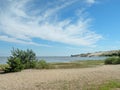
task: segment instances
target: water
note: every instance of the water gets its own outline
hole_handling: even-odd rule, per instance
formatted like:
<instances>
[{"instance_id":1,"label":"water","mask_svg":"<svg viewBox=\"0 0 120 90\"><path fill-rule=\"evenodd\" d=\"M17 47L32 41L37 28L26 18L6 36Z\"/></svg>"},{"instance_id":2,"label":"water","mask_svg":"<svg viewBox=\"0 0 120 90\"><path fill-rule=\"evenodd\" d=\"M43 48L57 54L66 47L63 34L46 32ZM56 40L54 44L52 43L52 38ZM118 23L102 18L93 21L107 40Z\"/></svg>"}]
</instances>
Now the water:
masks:
<instances>
[{"instance_id":1,"label":"water","mask_svg":"<svg viewBox=\"0 0 120 90\"><path fill-rule=\"evenodd\" d=\"M105 57L77 57L63 56L43 56L45 57L41 56L43 57L37 57L38 60L41 60L42 59L48 62L67 62L81 60L103 60L107 58ZM7 57L0 57L0 64L5 64L7 61Z\"/></svg>"},{"instance_id":2,"label":"water","mask_svg":"<svg viewBox=\"0 0 120 90\"><path fill-rule=\"evenodd\" d=\"M7 61L7 57L0 57L0 64L5 64Z\"/></svg>"}]
</instances>

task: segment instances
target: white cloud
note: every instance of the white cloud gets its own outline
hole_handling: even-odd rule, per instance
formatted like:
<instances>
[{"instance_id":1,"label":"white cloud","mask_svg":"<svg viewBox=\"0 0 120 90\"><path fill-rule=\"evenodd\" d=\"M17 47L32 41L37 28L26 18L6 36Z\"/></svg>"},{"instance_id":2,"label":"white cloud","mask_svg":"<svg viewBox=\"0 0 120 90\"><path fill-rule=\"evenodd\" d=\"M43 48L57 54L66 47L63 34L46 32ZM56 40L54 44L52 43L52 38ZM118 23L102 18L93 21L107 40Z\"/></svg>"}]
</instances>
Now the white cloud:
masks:
<instances>
[{"instance_id":1,"label":"white cloud","mask_svg":"<svg viewBox=\"0 0 120 90\"><path fill-rule=\"evenodd\" d=\"M4 41L14 43L26 44L30 45L41 46L51 47L52 46L42 44L38 44L30 41L28 42L21 40L13 38L3 35L1 35L0 38L1 41Z\"/></svg>"},{"instance_id":2,"label":"white cloud","mask_svg":"<svg viewBox=\"0 0 120 90\"><path fill-rule=\"evenodd\" d=\"M85 1L89 4L93 4L96 3L96 0L87 0Z\"/></svg>"},{"instance_id":3,"label":"white cloud","mask_svg":"<svg viewBox=\"0 0 120 90\"><path fill-rule=\"evenodd\" d=\"M59 19L59 15L56 14L62 10L60 9L64 9L77 1L70 1L68 2L64 1L64 4L57 5L60 3L54 5L54 7L48 9L48 8L43 11L42 12L42 13L39 13L41 10L43 8L36 9L32 11L31 9L32 14L31 15L27 12L29 12L29 9L26 9L29 2L29 0L22 0L18 2L16 0L14 1L11 0L7 6L4 7L8 7L6 9L1 11L0 18L0 40L10 42L25 44L38 45L43 46L47 46L49 45L39 44L35 42L31 40L33 39L31 38L37 38L45 40L57 42L64 43L72 45L80 45L87 46L95 44L102 36L90 30L89 29L91 19L89 18L83 18L82 15L79 16L77 20L73 22L74 21L70 18L65 19L61 20L56 20ZM88 0L89 2L93 2L95 0ZM52 18L57 15L57 19ZM36 11L39 14L36 15Z\"/></svg>"}]
</instances>

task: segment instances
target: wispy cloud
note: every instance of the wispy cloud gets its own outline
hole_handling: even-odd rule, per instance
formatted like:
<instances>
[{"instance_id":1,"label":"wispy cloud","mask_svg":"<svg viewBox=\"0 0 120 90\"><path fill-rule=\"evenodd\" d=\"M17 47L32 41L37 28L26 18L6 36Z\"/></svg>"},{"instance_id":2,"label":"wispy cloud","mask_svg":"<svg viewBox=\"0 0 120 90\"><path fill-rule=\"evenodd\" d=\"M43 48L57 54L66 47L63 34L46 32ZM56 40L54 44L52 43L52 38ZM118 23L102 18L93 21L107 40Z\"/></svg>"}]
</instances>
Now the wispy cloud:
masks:
<instances>
[{"instance_id":1,"label":"wispy cloud","mask_svg":"<svg viewBox=\"0 0 120 90\"><path fill-rule=\"evenodd\" d=\"M97 0L87 0L85 1L89 4L93 4L96 3Z\"/></svg>"},{"instance_id":2,"label":"wispy cloud","mask_svg":"<svg viewBox=\"0 0 120 90\"><path fill-rule=\"evenodd\" d=\"M52 41L57 42L64 43L72 45L80 45L87 46L95 44L102 36L90 30L90 26L91 18L85 17L84 19L83 15L85 11L80 13L82 13L82 14L78 14L71 17L60 17L59 13L64 14L63 10L70 8L71 5L77 3L82 3L82 0L72 0L74 1L68 0L54 1L53 3L49 2L48 3L46 6L42 7L39 6L40 2L36 3L34 3L34 0L19 0L21 1L15 0L2 0L3 3L4 1L4 5L0 7L0 40L10 42L25 44L37 45L44 46L49 46L43 44L37 43L33 41L33 38L38 38L44 40ZM92 4L96 1L94 0L87 0L86 4L88 3L92 3ZM67 13L69 14L73 13L71 12ZM77 17L77 19L74 19L74 17ZM75 9L75 11L77 10L79 9ZM81 9L83 8L82 6Z\"/></svg>"},{"instance_id":3,"label":"wispy cloud","mask_svg":"<svg viewBox=\"0 0 120 90\"><path fill-rule=\"evenodd\" d=\"M14 38L9 37L7 36L1 35L0 38L1 41L4 41L14 43L26 44L30 45L41 46L51 47L52 46L42 44L38 44L30 41L28 42Z\"/></svg>"}]
</instances>

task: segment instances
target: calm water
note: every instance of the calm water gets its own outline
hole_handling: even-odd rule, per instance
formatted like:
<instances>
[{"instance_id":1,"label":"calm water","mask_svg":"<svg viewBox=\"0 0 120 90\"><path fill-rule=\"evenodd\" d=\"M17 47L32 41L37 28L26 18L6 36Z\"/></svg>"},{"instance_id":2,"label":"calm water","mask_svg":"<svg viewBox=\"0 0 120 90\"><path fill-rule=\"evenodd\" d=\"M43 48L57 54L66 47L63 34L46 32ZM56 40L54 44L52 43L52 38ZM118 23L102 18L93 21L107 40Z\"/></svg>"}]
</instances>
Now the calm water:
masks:
<instances>
[{"instance_id":1,"label":"calm water","mask_svg":"<svg viewBox=\"0 0 120 90\"><path fill-rule=\"evenodd\" d=\"M81 60L103 60L107 57L77 57L63 56L46 56L42 57L38 57L38 60L44 59L45 60L48 62L67 62ZM0 64L5 64L7 61L7 57L0 57Z\"/></svg>"}]
</instances>

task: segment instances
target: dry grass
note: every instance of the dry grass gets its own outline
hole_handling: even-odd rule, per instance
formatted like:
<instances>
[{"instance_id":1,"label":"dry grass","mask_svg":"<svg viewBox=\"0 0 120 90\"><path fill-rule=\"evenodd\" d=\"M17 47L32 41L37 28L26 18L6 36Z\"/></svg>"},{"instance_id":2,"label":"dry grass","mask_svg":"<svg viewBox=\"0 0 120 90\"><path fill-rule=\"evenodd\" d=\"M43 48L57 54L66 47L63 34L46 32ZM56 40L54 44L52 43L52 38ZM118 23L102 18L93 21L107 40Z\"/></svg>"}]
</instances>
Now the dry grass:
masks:
<instances>
[{"instance_id":1,"label":"dry grass","mask_svg":"<svg viewBox=\"0 0 120 90\"><path fill-rule=\"evenodd\" d=\"M98 85L98 86L105 83L106 81L111 80L120 80L120 65L105 65L101 66L92 68L72 69L60 69L42 70L25 70L21 72L13 73L4 74L0 74L0 90L88 90L94 85Z\"/></svg>"},{"instance_id":2,"label":"dry grass","mask_svg":"<svg viewBox=\"0 0 120 90\"><path fill-rule=\"evenodd\" d=\"M4 70L6 67L10 67L6 64L0 64L0 71Z\"/></svg>"},{"instance_id":3,"label":"dry grass","mask_svg":"<svg viewBox=\"0 0 120 90\"><path fill-rule=\"evenodd\" d=\"M76 61L64 63L53 63L51 64L50 62L51 66L52 66L56 69L64 69L77 68L86 68L99 66L104 65L104 60L84 60L82 61L81 59L80 61Z\"/></svg>"}]
</instances>

